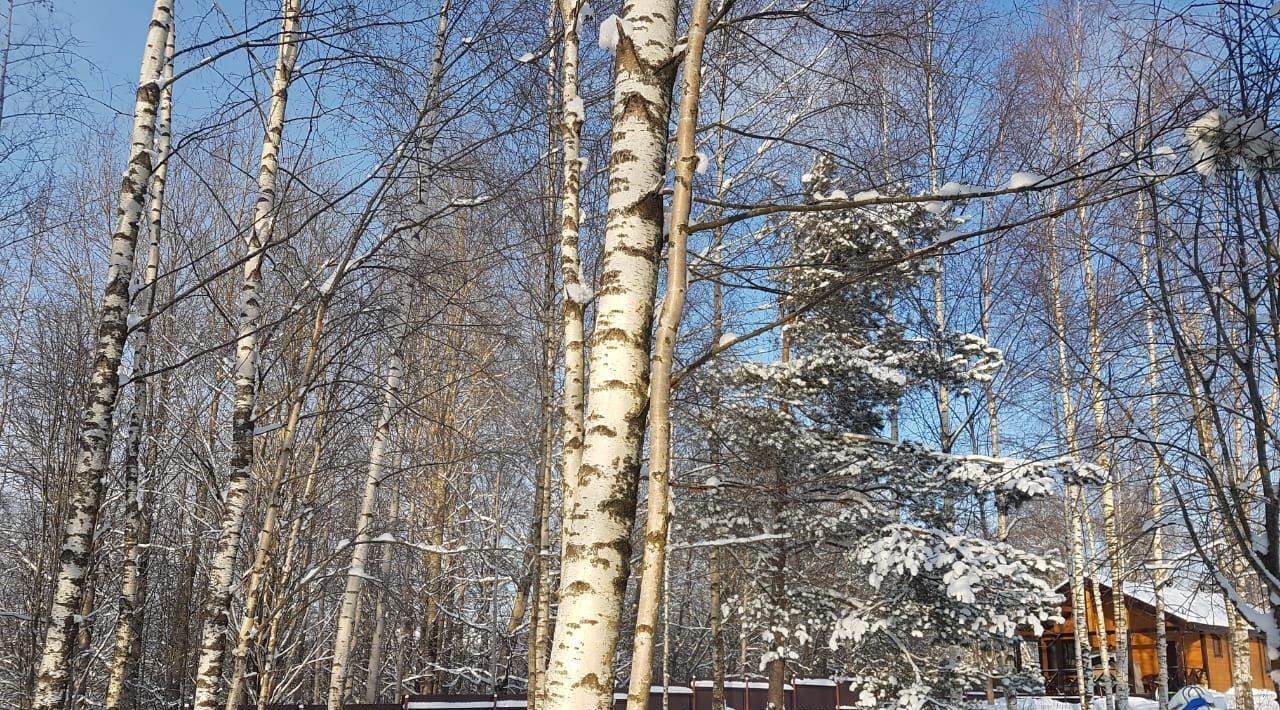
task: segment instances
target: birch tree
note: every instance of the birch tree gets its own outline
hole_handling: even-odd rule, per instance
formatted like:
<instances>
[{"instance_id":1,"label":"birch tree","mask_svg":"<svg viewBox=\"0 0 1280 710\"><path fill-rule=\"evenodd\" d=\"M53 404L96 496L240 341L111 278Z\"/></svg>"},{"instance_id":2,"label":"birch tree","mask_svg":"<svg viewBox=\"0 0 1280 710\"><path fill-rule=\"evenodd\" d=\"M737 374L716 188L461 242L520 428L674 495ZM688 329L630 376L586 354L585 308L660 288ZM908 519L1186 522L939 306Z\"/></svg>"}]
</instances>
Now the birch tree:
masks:
<instances>
[{"instance_id":1,"label":"birch tree","mask_svg":"<svg viewBox=\"0 0 1280 710\"><path fill-rule=\"evenodd\" d=\"M379 491L385 476L385 459L395 417L399 410L404 378L404 350L413 293L412 283L407 279L397 287L398 307L395 311L385 378L382 388L383 400L370 446L367 473L356 522L350 562L337 623L327 698L328 710L338 710L342 705L353 637L374 523L373 517ZM420 223L429 214L426 202L430 175L426 170L432 159L440 85L445 71L444 54L450 3L446 0L440 7L423 114L413 131L420 135L416 155L417 175L416 196L411 217L413 238L405 256L412 260L420 246L426 226Z\"/></svg>"},{"instance_id":2,"label":"birch tree","mask_svg":"<svg viewBox=\"0 0 1280 710\"><path fill-rule=\"evenodd\" d=\"M677 152L675 181L669 217L671 232L668 242L666 289L657 326L657 338L652 357L649 391L649 474L648 497L641 570L627 702L628 710L641 710L648 706L653 664L653 646L659 607L664 608L664 593L671 508L669 481L672 448L671 381L676 342L685 305L688 283L686 256L694 177L704 157L697 152L696 136L701 88L702 61L709 11L709 0L695 0L687 34L679 113L675 138ZM664 660L668 647L664 642Z\"/></svg>"},{"instance_id":3,"label":"birch tree","mask_svg":"<svg viewBox=\"0 0 1280 710\"><path fill-rule=\"evenodd\" d=\"M143 546L149 543L150 494L143 492L149 482L141 481L139 472L143 431L143 419L150 404L150 388L145 372L150 363L150 334L158 284L165 191L171 142L173 60L176 30L171 26L167 34L155 149L156 163L151 179L148 231L149 241L140 290L136 296L138 325L136 330L132 367L128 382L134 386L134 400L128 415L125 435L123 471L126 516L122 555L121 587L113 660L104 703L107 710L117 710L127 703L126 687L136 670L145 578Z\"/></svg>"},{"instance_id":4,"label":"birch tree","mask_svg":"<svg viewBox=\"0 0 1280 710\"><path fill-rule=\"evenodd\" d=\"M562 530L566 526L570 513L571 492L577 489L577 476L583 456L584 436L586 364L584 358L584 311L591 296L589 285L585 282L579 251L583 162L581 140L586 108L579 92L579 50L582 21L586 3L575 0L557 0L562 28L561 47L561 109L560 124L562 168L559 244L562 297L561 335L564 362L561 399L562 499ZM568 539L562 537L562 546Z\"/></svg>"},{"instance_id":5,"label":"birch tree","mask_svg":"<svg viewBox=\"0 0 1280 710\"><path fill-rule=\"evenodd\" d=\"M153 6L134 104L128 163L123 178L106 272L106 283L100 304L90 396L80 427L79 452L74 474L71 510L63 530L56 587L38 670L33 709L56 710L65 702L76 618L85 592L85 577L92 555L104 480L109 464L115 407L120 389L120 369L128 328L129 298L135 251L145 210L147 193L154 169L155 121L160 99L166 47L173 20L173 0L156 0Z\"/></svg>"},{"instance_id":6,"label":"birch tree","mask_svg":"<svg viewBox=\"0 0 1280 710\"><path fill-rule=\"evenodd\" d=\"M667 121L672 79L669 64L675 39L676 5L669 0L630 0L624 4L622 18L612 16L604 21L605 32L616 38L609 191L601 283L591 347L583 459L566 489L560 600L546 687L546 710L605 710L612 704L613 659L629 565L629 537L635 510L635 490L645 429L649 373L649 352L658 247L663 233L662 190L666 165Z\"/></svg>"},{"instance_id":7,"label":"birch tree","mask_svg":"<svg viewBox=\"0 0 1280 710\"><path fill-rule=\"evenodd\" d=\"M301 38L302 0L282 0L277 59L271 79L271 96L266 114L257 181L257 196L248 233L237 310L237 335L235 343L234 396L231 469L217 542L210 561L209 588L196 672L193 706L197 710L214 710L217 705L237 560L254 464L254 443L258 380L258 343L262 314L261 295L263 258L273 239L276 212L277 180L289 90Z\"/></svg>"}]
</instances>

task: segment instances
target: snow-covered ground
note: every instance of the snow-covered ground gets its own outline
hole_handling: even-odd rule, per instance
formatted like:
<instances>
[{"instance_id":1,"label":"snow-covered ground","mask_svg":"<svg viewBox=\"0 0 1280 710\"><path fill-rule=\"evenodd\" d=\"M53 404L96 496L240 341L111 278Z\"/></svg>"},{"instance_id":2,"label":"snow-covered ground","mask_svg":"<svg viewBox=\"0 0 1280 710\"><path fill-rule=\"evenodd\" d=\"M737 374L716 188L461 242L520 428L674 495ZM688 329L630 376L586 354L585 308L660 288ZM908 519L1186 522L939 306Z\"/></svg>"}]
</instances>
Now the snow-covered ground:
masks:
<instances>
[{"instance_id":1,"label":"snow-covered ground","mask_svg":"<svg viewBox=\"0 0 1280 710\"><path fill-rule=\"evenodd\" d=\"M1079 705L1043 697L1029 697L1018 699L1018 710L1079 710ZM1263 690L1254 690L1254 710L1280 710L1280 706L1275 692ZM1234 692L1220 693L1206 690L1206 695L1212 700L1217 710L1234 710L1236 706ZM1142 698L1130 698L1129 703L1130 710L1157 710L1159 705L1155 701ZM979 706L985 710L1007 710L1003 700L997 700L996 704ZM1105 699L1099 698L1094 700L1093 710L1107 710Z\"/></svg>"}]
</instances>

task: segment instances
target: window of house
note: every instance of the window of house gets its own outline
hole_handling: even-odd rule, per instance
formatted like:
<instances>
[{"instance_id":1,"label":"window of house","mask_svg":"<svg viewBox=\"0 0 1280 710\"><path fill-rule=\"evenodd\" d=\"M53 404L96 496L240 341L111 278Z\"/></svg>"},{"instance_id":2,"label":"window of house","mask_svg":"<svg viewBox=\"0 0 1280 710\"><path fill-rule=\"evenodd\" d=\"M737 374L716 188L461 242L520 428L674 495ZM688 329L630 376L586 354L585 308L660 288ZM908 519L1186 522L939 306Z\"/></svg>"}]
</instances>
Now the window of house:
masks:
<instances>
[{"instance_id":1,"label":"window of house","mask_svg":"<svg viewBox=\"0 0 1280 710\"><path fill-rule=\"evenodd\" d=\"M1074 668L1073 641L1057 639L1046 644L1046 665L1044 669L1049 671L1068 670Z\"/></svg>"},{"instance_id":2,"label":"window of house","mask_svg":"<svg viewBox=\"0 0 1280 710\"><path fill-rule=\"evenodd\" d=\"M1213 653L1215 657L1223 657L1222 638L1213 635L1212 642Z\"/></svg>"}]
</instances>

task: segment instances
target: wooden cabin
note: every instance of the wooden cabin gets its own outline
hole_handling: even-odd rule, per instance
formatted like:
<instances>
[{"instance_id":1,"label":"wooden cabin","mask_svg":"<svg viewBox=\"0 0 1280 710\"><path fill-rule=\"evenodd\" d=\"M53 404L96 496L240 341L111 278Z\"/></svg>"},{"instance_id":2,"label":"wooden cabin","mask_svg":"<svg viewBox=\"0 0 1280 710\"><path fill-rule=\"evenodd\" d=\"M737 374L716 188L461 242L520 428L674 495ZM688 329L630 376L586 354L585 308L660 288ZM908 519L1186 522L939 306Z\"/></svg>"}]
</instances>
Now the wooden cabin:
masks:
<instances>
[{"instance_id":1,"label":"wooden cabin","mask_svg":"<svg viewBox=\"0 0 1280 710\"><path fill-rule=\"evenodd\" d=\"M1220 692L1231 688L1231 650L1229 642L1225 601L1221 595L1188 591L1170 585L1164 592L1170 692L1189 684L1198 684ZM1152 584L1126 583L1124 603L1128 613L1131 660L1128 675L1132 694L1150 697L1154 693L1157 670L1155 643L1155 597ZM1048 695L1074 696L1078 691L1074 644L1077 618L1069 584L1065 584L1058 590L1064 597L1061 613L1064 623L1047 627L1038 640L1039 662ZM1100 636L1105 635L1107 646L1114 653L1116 641L1112 586L1099 582L1099 589L1104 609L1104 623L1099 625L1091 585L1086 583L1087 630L1091 648L1098 649ZM1250 634L1249 650L1254 688L1274 690L1267 672L1266 649L1260 634L1255 631ZM1101 674L1100 663L1096 656L1093 660L1095 681Z\"/></svg>"}]
</instances>

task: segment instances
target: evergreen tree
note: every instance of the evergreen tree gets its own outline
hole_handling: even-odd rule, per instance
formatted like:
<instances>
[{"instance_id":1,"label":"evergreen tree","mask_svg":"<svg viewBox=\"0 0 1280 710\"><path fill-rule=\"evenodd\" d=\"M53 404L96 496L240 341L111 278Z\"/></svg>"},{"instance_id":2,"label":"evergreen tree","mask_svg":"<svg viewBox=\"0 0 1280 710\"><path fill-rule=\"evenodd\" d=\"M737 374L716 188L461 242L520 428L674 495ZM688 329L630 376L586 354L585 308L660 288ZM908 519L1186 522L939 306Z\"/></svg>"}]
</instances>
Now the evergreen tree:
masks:
<instances>
[{"instance_id":1,"label":"evergreen tree","mask_svg":"<svg viewBox=\"0 0 1280 710\"><path fill-rule=\"evenodd\" d=\"M778 277L782 313L795 315L784 329L781 360L745 362L717 374L726 397L714 424L729 455L723 478L708 482L716 493L700 534L716 537L756 537L759 570L748 593L744 623L763 632L762 668L786 661L812 672L833 672L849 680L860 703L878 707L919 708L985 676L964 662L962 649L1006 644L1020 625L1037 631L1054 613L1053 562L1005 544L957 534L957 502L997 493L1011 502L1047 494L1087 469L1067 460L1029 462L972 455L950 455L882 437L892 404L912 389L945 382L959 390L995 376L1002 354L974 335L950 332L938 342L914 337L911 323L895 318L891 305L928 276L929 259L912 258L958 222L933 203L907 203L799 213L783 229L792 254ZM835 187L830 161L821 158L803 180L812 203L848 199Z\"/></svg>"}]
</instances>

